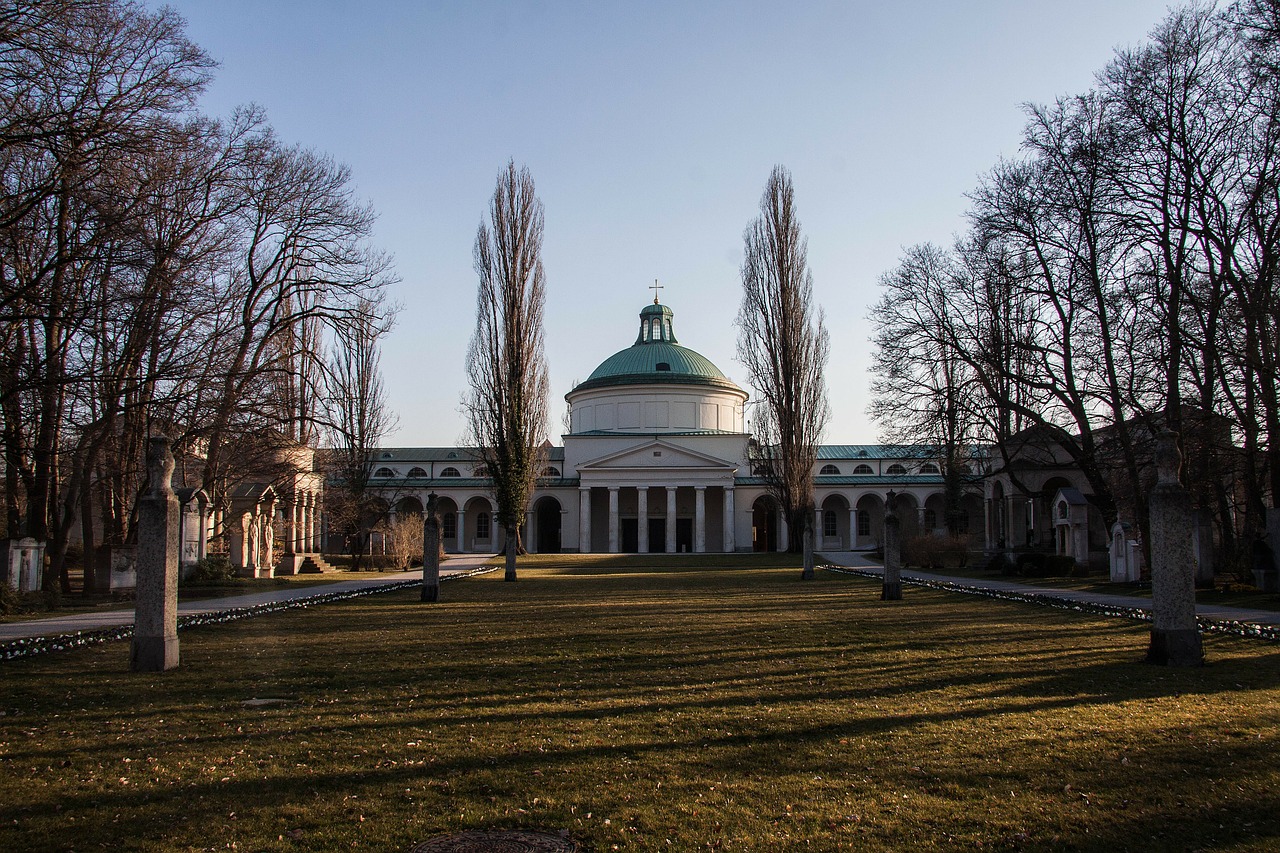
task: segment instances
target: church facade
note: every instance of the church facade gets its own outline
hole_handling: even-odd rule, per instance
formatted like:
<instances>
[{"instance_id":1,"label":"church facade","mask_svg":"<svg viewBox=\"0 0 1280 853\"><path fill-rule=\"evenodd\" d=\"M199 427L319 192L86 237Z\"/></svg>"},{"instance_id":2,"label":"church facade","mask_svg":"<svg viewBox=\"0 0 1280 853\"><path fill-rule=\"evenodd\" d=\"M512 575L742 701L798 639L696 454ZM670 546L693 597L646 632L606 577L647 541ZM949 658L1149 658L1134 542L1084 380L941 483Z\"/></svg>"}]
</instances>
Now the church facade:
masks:
<instances>
[{"instance_id":1,"label":"church facade","mask_svg":"<svg viewBox=\"0 0 1280 853\"><path fill-rule=\"evenodd\" d=\"M546 462L531 498L521 538L526 548L534 553L690 553L787 550L789 529L762 478L751 472L744 412L748 395L707 358L677 342L672 309L655 301L641 310L635 342L606 359L566 396L570 409L570 429L561 446L546 446ZM907 536L944 529L943 482L936 462L918 449L872 445L827 445L819 448L815 477L817 545L824 550L874 549L882 542L885 496L891 490L899 495L898 509ZM486 470L466 447L388 448L378 451L370 484L386 502L390 516L422 512L429 494L436 493L446 548L450 552L496 552L505 547ZM965 496L966 520L973 534L982 534L985 525L981 492Z\"/></svg>"}]
</instances>

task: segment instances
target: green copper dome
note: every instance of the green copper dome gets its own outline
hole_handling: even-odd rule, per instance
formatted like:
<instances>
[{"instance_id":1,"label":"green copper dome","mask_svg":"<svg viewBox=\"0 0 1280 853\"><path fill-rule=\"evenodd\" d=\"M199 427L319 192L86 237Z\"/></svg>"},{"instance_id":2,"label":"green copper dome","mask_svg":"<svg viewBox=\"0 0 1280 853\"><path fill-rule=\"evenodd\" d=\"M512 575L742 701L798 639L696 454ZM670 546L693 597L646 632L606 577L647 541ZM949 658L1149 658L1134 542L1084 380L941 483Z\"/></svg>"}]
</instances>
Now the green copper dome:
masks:
<instances>
[{"instance_id":1,"label":"green copper dome","mask_svg":"<svg viewBox=\"0 0 1280 853\"><path fill-rule=\"evenodd\" d=\"M673 311L655 301L640 311L640 330L636 342L630 347L614 354L600 364L587 380L576 386L574 391L619 385L661 383L707 385L734 390L741 390L704 356L677 343L672 328Z\"/></svg>"}]
</instances>

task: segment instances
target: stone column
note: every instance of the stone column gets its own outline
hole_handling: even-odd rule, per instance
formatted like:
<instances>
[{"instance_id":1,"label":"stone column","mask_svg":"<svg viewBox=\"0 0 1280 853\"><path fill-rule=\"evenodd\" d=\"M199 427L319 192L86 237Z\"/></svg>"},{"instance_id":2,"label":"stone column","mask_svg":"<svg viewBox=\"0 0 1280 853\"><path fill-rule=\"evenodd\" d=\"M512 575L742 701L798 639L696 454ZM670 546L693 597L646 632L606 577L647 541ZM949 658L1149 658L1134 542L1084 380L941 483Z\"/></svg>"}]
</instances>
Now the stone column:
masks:
<instances>
[{"instance_id":1,"label":"stone column","mask_svg":"<svg viewBox=\"0 0 1280 853\"><path fill-rule=\"evenodd\" d=\"M198 507L197 557L198 561L204 559L208 554L209 518L209 511L206 503L200 503Z\"/></svg>"},{"instance_id":2,"label":"stone column","mask_svg":"<svg viewBox=\"0 0 1280 853\"><path fill-rule=\"evenodd\" d=\"M266 573L261 576L270 577L274 576L274 540L276 509L275 500L267 504L262 527L263 542L262 549L262 567Z\"/></svg>"},{"instance_id":3,"label":"stone column","mask_svg":"<svg viewBox=\"0 0 1280 853\"><path fill-rule=\"evenodd\" d=\"M591 488L579 488L579 553L591 553Z\"/></svg>"},{"instance_id":4,"label":"stone column","mask_svg":"<svg viewBox=\"0 0 1280 853\"><path fill-rule=\"evenodd\" d=\"M458 553L466 553L465 510L460 508L457 513L457 549Z\"/></svg>"},{"instance_id":5,"label":"stone column","mask_svg":"<svg viewBox=\"0 0 1280 853\"><path fill-rule=\"evenodd\" d=\"M608 547L609 553L619 553L619 518L618 487L610 486L608 490Z\"/></svg>"},{"instance_id":6,"label":"stone column","mask_svg":"<svg viewBox=\"0 0 1280 853\"><path fill-rule=\"evenodd\" d=\"M736 550L736 520L734 502L734 491L733 487L725 486L723 492L723 551L730 554Z\"/></svg>"},{"instance_id":7,"label":"stone column","mask_svg":"<svg viewBox=\"0 0 1280 853\"><path fill-rule=\"evenodd\" d=\"M856 547L858 535L858 511L855 507L851 507L849 511L849 536L848 549L851 550Z\"/></svg>"},{"instance_id":8,"label":"stone column","mask_svg":"<svg viewBox=\"0 0 1280 853\"><path fill-rule=\"evenodd\" d=\"M299 536L299 512L298 497L295 493L288 501L288 512L287 527L285 539L285 553L290 554L297 553L301 550Z\"/></svg>"},{"instance_id":9,"label":"stone column","mask_svg":"<svg viewBox=\"0 0 1280 853\"><path fill-rule=\"evenodd\" d=\"M300 516L299 547L303 553L312 553L316 550L313 546L314 502L314 495L305 492L302 496L302 505L300 509Z\"/></svg>"},{"instance_id":10,"label":"stone column","mask_svg":"<svg viewBox=\"0 0 1280 853\"><path fill-rule=\"evenodd\" d=\"M537 552L535 512L531 509L526 511L523 539L523 543L526 551L531 554Z\"/></svg>"},{"instance_id":11,"label":"stone column","mask_svg":"<svg viewBox=\"0 0 1280 853\"><path fill-rule=\"evenodd\" d=\"M815 507L814 514L813 528L814 532L814 550L819 550L822 546L824 535L824 511L821 506Z\"/></svg>"},{"instance_id":12,"label":"stone column","mask_svg":"<svg viewBox=\"0 0 1280 853\"><path fill-rule=\"evenodd\" d=\"M992 526L992 503L991 499L984 499L983 505L984 511L985 551L990 552L994 550L994 532Z\"/></svg>"},{"instance_id":13,"label":"stone column","mask_svg":"<svg viewBox=\"0 0 1280 853\"><path fill-rule=\"evenodd\" d=\"M1167 430L1157 436L1154 460L1158 479L1149 496L1153 625L1147 657L1148 662L1174 666L1198 666L1203 664L1202 645L1196 622L1194 560L1191 536L1192 512L1189 494L1179 481L1181 455L1177 447L1175 434Z\"/></svg>"},{"instance_id":14,"label":"stone column","mask_svg":"<svg viewBox=\"0 0 1280 853\"><path fill-rule=\"evenodd\" d=\"M138 535L136 605L130 667L134 671L152 672L168 670L179 666L179 643L177 635L177 590L181 509L170 484L175 465L167 437L154 437L150 439L147 457L151 491L138 500Z\"/></svg>"},{"instance_id":15,"label":"stone column","mask_svg":"<svg viewBox=\"0 0 1280 853\"><path fill-rule=\"evenodd\" d=\"M649 552L648 507L648 487L643 485L638 487L637 498L638 551L643 554Z\"/></svg>"},{"instance_id":16,"label":"stone column","mask_svg":"<svg viewBox=\"0 0 1280 853\"><path fill-rule=\"evenodd\" d=\"M666 553L674 553L676 549L676 521L677 517L676 502L676 487L668 486L666 490Z\"/></svg>"},{"instance_id":17,"label":"stone column","mask_svg":"<svg viewBox=\"0 0 1280 853\"><path fill-rule=\"evenodd\" d=\"M900 573L901 565L901 537L900 522L896 510L897 497L894 492L889 492L886 499L884 525L884 567L881 600L902 600Z\"/></svg>"},{"instance_id":18,"label":"stone column","mask_svg":"<svg viewBox=\"0 0 1280 853\"><path fill-rule=\"evenodd\" d=\"M695 518L694 553L702 553L706 552L706 536L705 523L706 515L705 506L706 486L695 486Z\"/></svg>"},{"instance_id":19,"label":"stone column","mask_svg":"<svg viewBox=\"0 0 1280 853\"><path fill-rule=\"evenodd\" d=\"M428 498L427 505L424 511L423 554L423 579L420 601L425 602L435 602L439 599L440 557L442 546L441 525L437 508L437 496L432 492Z\"/></svg>"}]
</instances>

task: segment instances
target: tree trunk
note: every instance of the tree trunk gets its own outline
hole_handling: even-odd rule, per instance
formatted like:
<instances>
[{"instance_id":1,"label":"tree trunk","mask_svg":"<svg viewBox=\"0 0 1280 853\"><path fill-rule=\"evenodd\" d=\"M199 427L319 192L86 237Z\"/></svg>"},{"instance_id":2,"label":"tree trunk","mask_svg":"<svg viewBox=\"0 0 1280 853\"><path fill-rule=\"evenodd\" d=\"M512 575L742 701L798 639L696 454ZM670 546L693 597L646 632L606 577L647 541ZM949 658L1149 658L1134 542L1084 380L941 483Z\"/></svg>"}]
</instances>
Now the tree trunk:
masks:
<instances>
[{"instance_id":1,"label":"tree trunk","mask_svg":"<svg viewBox=\"0 0 1280 853\"><path fill-rule=\"evenodd\" d=\"M505 570L504 581L513 582L517 580L517 572L516 568L517 552L519 544L518 539L518 527L513 523L508 523L506 527L505 558Z\"/></svg>"},{"instance_id":2,"label":"tree trunk","mask_svg":"<svg viewBox=\"0 0 1280 853\"><path fill-rule=\"evenodd\" d=\"M815 534L812 511L802 512L801 531L803 559L802 580L813 580L815 576Z\"/></svg>"}]
</instances>

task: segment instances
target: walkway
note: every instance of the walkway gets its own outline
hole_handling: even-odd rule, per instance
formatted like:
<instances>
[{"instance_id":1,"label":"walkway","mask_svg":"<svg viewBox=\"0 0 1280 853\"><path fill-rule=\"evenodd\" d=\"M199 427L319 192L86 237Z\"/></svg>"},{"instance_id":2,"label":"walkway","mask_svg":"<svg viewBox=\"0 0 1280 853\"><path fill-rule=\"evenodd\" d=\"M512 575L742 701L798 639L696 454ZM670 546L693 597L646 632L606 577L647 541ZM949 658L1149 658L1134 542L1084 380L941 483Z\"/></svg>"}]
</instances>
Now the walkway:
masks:
<instances>
[{"instance_id":1,"label":"walkway","mask_svg":"<svg viewBox=\"0 0 1280 853\"><path fill-rule=\"evenodd\" d=\"M359 590L421 578L421 570L398 573L371 573L369 577L302 587L284 587L263 591L223 597L180 602L178 608L180 616L224 611L299 599L315 595ZM0 644L21 638L48 637L133 624L135 614L133 608L90 612L10 623L0 623ZM442 566L441 577L466 573L482 566L491 559L493 555L465 554L451 556Z\"/></svg>"},{"instance_id":2,"label":"walkway","mask_svg":"<svg viewBox=\"0 0 1280 853\"><path fill-rule=\"evenodd\" d=\"M972 587L1051 597L1110 607L1135 609L1149 612L1152 606L1151 598L1145 597L1102 593L1041 586L1005 580L953 576L913 570L902 571L902 579L918 578L922 580L943 582ZM1280 612L1257 610L1219 605L1196 604L1197 616L1220 621L1232 621L1269 626L1280 626ZM823 552L820 557L831 564L883 574L883 565L867 559L861 552Z\"/></svg>"}]
</instances>

